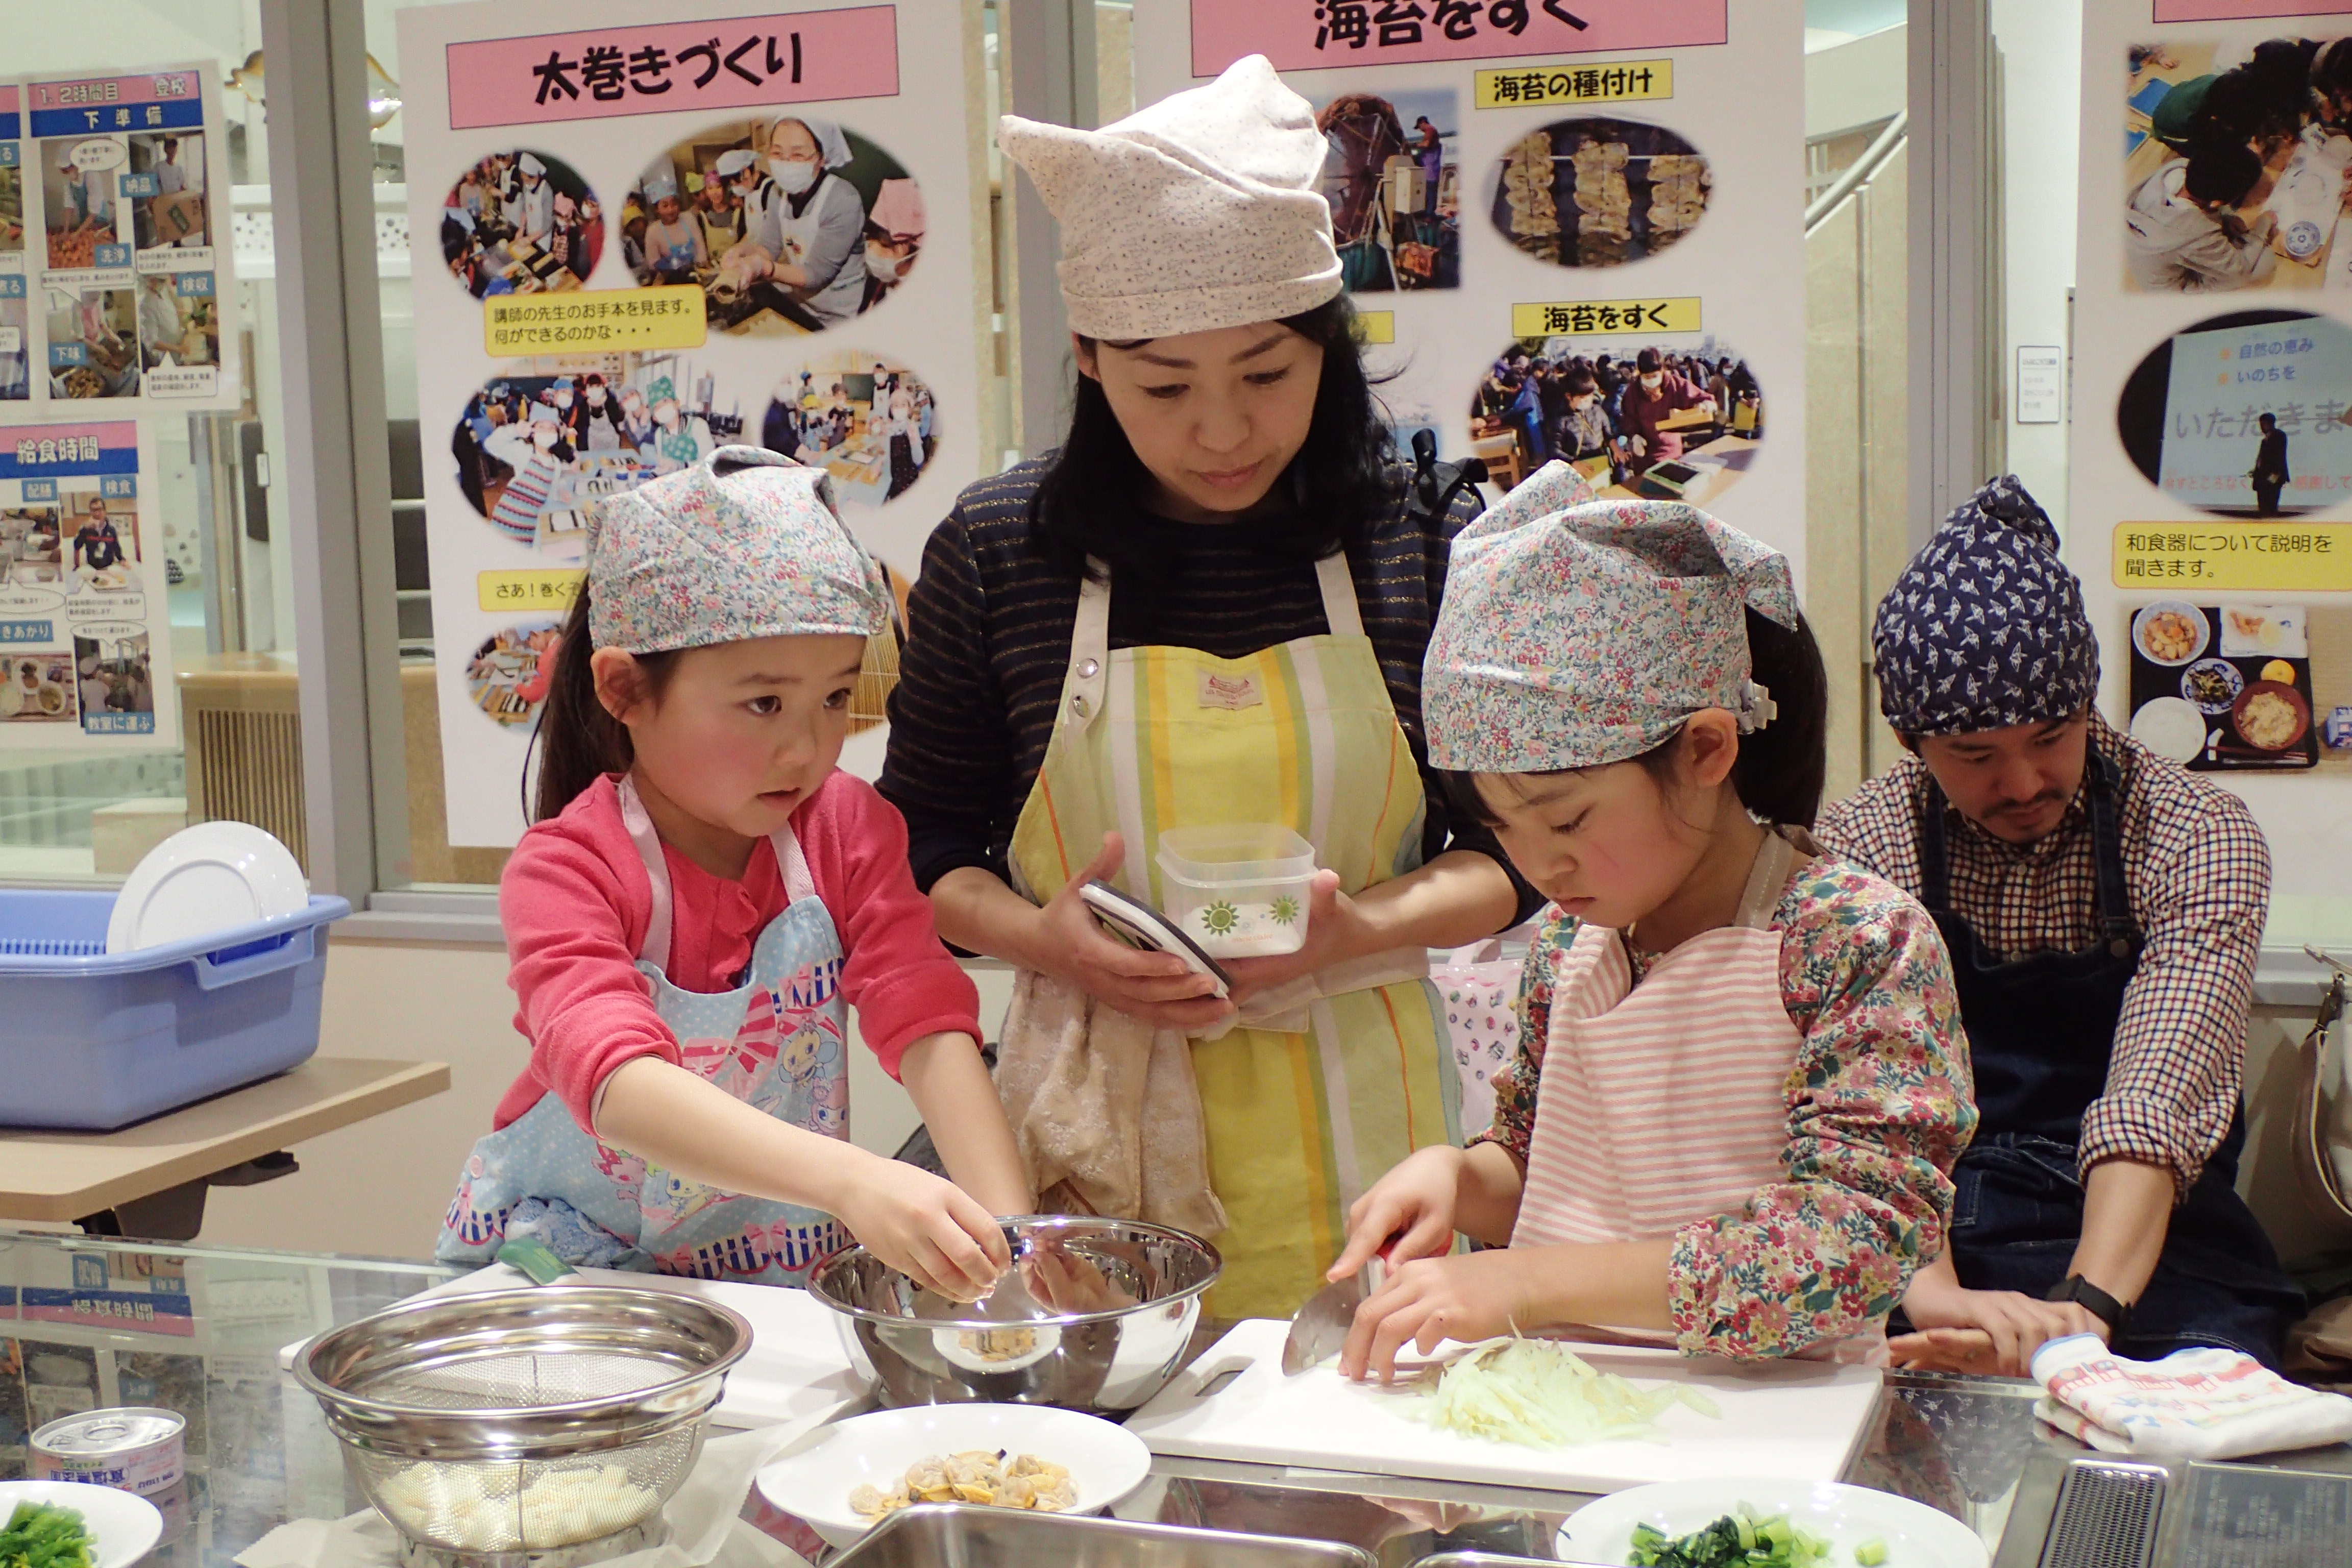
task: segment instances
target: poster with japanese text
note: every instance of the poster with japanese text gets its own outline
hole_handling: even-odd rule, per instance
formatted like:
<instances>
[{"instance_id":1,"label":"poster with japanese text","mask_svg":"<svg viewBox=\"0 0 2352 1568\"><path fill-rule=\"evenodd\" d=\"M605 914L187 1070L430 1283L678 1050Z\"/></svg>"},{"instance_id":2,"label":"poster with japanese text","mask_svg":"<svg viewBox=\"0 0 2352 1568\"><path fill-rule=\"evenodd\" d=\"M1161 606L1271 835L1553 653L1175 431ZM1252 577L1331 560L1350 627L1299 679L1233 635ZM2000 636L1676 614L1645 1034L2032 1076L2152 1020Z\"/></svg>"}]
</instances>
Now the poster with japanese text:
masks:
<instances>
[{"instance_id":1,"label":"poster with japanese text","mask_svg":"<svg viewBox=\"0 0 2352 1568\"><path fill-rule=\"evenodd\" d=\"M1735 0L1137 0L1134 40L1139 104L1205 81L1244 55L1263 52L1312 106L1328 147L1322 181L1349 291L1401 447L1426 429L1444 459L1481 458L1500 492L1552 459L1573 463L1605 498L1690 501L1784 549L1802 580L1805 533L1802 103L1802 26L1797 6Z\"/></svg>"},{"instance_id":2,"label":"poster with japanese text","mask_svg":"<svg viewBox=\"0 0 2352 1568\"><path fill-rule=\"evenodd\" d=\"M2073 441L2068 549L2102 640L2105 714L2156 751L2244 795L2273 840L2275 893L2341 895L2332 855L2352 826L2352 3L2248 4L2239 0L2086 0L2084 15Z\"/></svg>"},{"instance_id":3,"label":"poster with japanese text","mask_svg":"<svg viewBox=\"0 0 2352 1568\"><path fill-rule=\"evenodd\" d=\"M154 516L153 453L137 420L15 426L0 430L0 752L97 752L167 750L178 742L161 521Z\"/></svg>"},{"instance_id":4,"label":"poster with japanese text","mask_svg":"<svg viewBox=\"0 0 2352 1568\"><path fill-rule=\"evenodd\" d=\"M851 530L901 579L912 580L927 534L980 468L978 325L986 325L985 279L976 279L966 39L955 7L900 5L662 6L658 20L622 0L501 0L400 12L420 405L427 427L425 487L443 754L452 844L506 847L520 835L526 753L551 673L556 634L583 569L588 503L686 467L730 442L765 446L826 469Z\"/></svg>"},{"instance_id":5,"label":"poster with japanese text","mask_svg":"<svg viewBox=\"0 0 2352 1568\"><path fill-rule=\"evenodd\" d=\"M0 87L0 425L100 414L109 418L235 409L242 399L236 358L225 140L215 70L207 66L169 66L99 78L28 80Z\"/></svg>"}]
</instances>

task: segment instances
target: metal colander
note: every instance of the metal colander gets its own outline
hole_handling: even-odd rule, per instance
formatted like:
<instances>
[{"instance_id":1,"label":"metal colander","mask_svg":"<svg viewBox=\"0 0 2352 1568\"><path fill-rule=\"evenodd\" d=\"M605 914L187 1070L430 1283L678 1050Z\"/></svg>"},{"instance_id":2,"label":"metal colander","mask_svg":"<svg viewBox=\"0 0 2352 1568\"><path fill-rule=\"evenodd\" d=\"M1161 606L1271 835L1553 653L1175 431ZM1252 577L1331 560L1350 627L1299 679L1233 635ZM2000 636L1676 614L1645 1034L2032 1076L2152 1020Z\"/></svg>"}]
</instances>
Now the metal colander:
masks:
<instances>
[{"instance_id":1,"label":"metal colander","mask_svg":"<svg viewBox=\"0 0 2352 1568\"><path fill-rule=\"evenodd\" d=\"M373 1504L413 1545L467 1562L562 1551L576 1563L604 1553L572 1550L603 1542L627 1551L658 1537L661 1509L690 1472L728 1371L750 1349L751 1325L727 1308L667 1292L559 1286L432 1299L393 1309L321 1335L297 1359L296 1377L318 1400L352 1474Z\"/></svg>"}]
</instances>

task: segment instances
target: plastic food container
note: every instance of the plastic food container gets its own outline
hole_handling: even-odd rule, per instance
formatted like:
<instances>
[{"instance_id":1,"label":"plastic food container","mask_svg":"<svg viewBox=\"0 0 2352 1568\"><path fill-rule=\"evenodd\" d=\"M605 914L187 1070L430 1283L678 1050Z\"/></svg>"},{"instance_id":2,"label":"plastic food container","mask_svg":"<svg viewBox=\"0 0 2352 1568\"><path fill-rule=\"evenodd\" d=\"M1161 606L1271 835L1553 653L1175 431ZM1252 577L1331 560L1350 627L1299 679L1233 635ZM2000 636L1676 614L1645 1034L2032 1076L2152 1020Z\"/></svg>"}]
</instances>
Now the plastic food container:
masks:
<instances>
[{"instance_id":1,"label":"plastic food container","mask_svg":"<svg viewBox=\"0 0 2352 1568\"><path fill-rule=\"evenodd\" d=\"M1307 933L1310 883L1317 871L1312 844L1286 827L1271 824L1242 824L1168 830L1160 834L1156 858L1161 874L1163 911L1213 958L1239 958L1288 953L1303 946Z\"/></svg>"},{"instance_id":2,"label":"plastic food container","mask_svg":"<svg viewBox=\"0 0 2352 1568\"><path fill-rule=\"evenodd\" d=\"M286 1070L315 1055L319 1040L329 923L351 912L343 899L313 895L305 910L139 951L108 954L104 940L116 895L105 891L0 889L0 1126L109 1131Z\"/></svg>"}]
</instances>

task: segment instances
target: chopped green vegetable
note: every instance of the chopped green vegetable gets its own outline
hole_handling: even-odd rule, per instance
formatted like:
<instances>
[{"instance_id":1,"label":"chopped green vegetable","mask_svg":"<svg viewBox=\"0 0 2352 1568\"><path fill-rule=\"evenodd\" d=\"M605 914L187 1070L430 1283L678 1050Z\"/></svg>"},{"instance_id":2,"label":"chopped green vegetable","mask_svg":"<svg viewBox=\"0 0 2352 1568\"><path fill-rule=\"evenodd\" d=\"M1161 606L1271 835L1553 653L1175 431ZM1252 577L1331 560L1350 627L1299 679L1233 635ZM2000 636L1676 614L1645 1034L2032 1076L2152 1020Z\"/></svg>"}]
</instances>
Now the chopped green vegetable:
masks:
<instances>
[{"instance_id":1,"label":"chopped green vegetable","mask_svg":"<svg viewBox=\"0 0 2352 1568\"><path fill-rule=\"evenodd\" d=\"M1758 1517L1745 1505L1737 1513L1728 1514L1692 1534L1672 1539L1647 1523L1635 1525L1632 1537L1631 1568L1820 1568L1828 1563L1830 1542L1794 1525L1783 1516ZM1879 1553L1874 1559L1855 1554L1864 1568L1874 1568L1885 1561L1884 1543L1871 1542Z\"/></svg>"},{"instance_id":2,"label":"chopped green vegetable","mask_svg":"<svg viewBox=\"0 0 2352 1568\"><path fill-rule=\"evenodd\" d=\"M27 1501L19 1504L0 1533L0 1568L93 1568L89 1534L79 1511L58 1506Z\"/></svg>"},{"instance_id":3,"label":"chopped green vegetable","mask_svg":"<svg viewBox=\"0 0 2352 1568\"><path fill-rule=\"evenodd\" d=\"M1678 1403L1719 1419L1712 1402L1685 1387L1670 1384L1644 1388L1615 1374L1600 1372L1561 1344L1516 1338L1507 1343L1462 1356L1444 1370L1425 1414L1432 1425L1468 1436L1547 1449L1619 1439L1657 1439L1656 1419Z\"/></svg>"},{"instance_id":4,"label":"chopped green vegetable","mask_svg":"<svg viewBox=\"0 0 2352 1568\"><path fill-rule=\"evenodd\" d=\"M1854 1547L1854 1560L1861 1568L1879 1568L1887 1562L1888 1551L1883 1540L1874 1539Z\"/></svg>"}]
</instances>

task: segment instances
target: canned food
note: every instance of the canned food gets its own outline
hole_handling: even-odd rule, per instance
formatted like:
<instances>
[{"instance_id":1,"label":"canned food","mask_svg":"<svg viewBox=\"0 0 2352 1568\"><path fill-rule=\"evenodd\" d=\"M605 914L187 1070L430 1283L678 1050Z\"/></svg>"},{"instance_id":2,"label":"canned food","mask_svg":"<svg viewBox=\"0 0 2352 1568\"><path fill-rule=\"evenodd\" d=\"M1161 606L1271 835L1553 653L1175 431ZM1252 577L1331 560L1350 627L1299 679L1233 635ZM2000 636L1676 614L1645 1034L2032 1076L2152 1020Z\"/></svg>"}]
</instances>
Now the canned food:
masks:
<instances>
[{"instance_id":1,"label":"canned food","mask_svg":"<svg viewBox=\"0 0 2352 1568\"><path fill-rule=\"evenodd\" d=\"M33 1478L101 1485L145 1496L179 1485L184 1471L184 1419L176 1413L154 1407L125 1407L90 1411L53 1421L37 1429L30 1438L30 1466Z\"/></svg>"}]
</instances>

